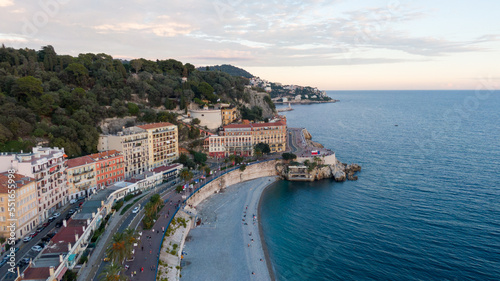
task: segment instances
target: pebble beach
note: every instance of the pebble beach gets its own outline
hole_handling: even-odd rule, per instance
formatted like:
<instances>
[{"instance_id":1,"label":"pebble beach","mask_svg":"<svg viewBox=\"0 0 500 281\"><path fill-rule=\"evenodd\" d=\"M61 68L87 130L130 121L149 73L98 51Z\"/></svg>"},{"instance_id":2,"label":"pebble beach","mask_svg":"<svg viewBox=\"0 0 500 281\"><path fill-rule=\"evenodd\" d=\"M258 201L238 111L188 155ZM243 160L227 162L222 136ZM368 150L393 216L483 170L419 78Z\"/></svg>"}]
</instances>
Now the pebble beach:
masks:
<instances>
[{"instance_id":1,"label":"pebble beach","mask_svg":"<svg viewBox=\"0 0 500 281\"><path fill-rule=\"evenodd\" d=\"M273 280L273 275L268 268L268 260L259 227L258 209L261 195L265 188L276 181L277 177L265 177L230 186L219 193L211 196L197 206L197 215L201 220L202 224L191 230L187 238L183 251L185 253L181 272L183 280Z\"/></svg>"}]
</instances>

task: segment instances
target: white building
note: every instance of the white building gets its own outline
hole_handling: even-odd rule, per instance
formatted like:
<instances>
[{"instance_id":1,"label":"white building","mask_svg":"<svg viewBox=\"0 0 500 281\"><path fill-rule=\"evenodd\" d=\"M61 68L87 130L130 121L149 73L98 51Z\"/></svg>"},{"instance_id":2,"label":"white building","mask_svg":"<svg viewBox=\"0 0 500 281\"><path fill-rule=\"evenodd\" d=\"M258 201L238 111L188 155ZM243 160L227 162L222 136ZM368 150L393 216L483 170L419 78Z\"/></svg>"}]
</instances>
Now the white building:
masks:
<instances>
[{"instance_id":1,"label":"white building","mask_svg":"<svg viewBox=\"0 0 500 281\"><path fill-rule=\"evenodd\" d=\"M13 168L18 173L35 179L36 183L39 221L43 221L49 217L56 209L61 207L68 202L68 188L66 175L65 171L67 167L66 156L63 148L34 147L31 153L25 153L0 155L0 171L6 171Z\"/></svg>"}]
</instances>

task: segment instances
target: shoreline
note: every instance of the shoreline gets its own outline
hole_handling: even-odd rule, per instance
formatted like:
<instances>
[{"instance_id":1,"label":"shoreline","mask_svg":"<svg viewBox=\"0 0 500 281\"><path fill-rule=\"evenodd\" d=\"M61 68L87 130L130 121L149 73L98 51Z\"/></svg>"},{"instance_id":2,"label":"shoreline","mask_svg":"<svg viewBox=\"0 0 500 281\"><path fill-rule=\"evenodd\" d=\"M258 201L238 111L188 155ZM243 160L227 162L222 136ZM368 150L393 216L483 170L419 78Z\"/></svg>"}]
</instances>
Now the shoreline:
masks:
<instances>
[{"instance_id":1,"label":"shoreline","mask_svg":"<svg viewBox=\"0 0 500 281\"><path fill-rule=\"evenodd\" d=\"M201 218L202 224L190 231L182 252L187 252L184 259L185 265L181 271L184 280L251 280L257 278L257 280L276 280L274 271L262 230L260 209L263 195L266 189L279 180L276 176L259 178L232 185L205 199L196 207L196 217Z\"/></svg>"},{"instance_id":2,"label":"shoreline","mask_svg":"<svg viewBox=\"0 0 500 281\"><path fill-rule=\"evenodd\" d=\"M269 253L266 241L265 240L263 232L261 216L261 210L262 199L264 195L268 188L279 180L274 180L264 188L259 196L259 200L257 208L257 212L258 226L260 239L267 267L271 281L276 281L275 272L274 273L274 268L271 262Z\"/></svg>"}]
</instances>

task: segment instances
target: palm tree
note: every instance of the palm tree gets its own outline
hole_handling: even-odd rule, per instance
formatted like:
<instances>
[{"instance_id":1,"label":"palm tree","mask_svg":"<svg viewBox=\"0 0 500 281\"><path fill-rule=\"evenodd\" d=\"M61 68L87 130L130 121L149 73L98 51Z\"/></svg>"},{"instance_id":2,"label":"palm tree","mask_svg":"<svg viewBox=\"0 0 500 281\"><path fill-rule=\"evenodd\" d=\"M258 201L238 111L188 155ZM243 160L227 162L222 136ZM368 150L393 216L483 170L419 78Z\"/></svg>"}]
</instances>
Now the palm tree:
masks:
<instances>
[{"instance_id":1,"label":"palm tree","mask_svg":"<svg viewBox=\"0 0 500 281\"><path fill-rule=\"evenodd\" d=\"M155 212L154 211L155 215L158 209L162 204L162 202L161 198L159 194L154 194L150 199L151 204L152 202L152 207Z\"/></svg>"},{"instance_id":2,"label":"palm tree","mask_svg":"<svg viewBox=\"0 0 500 281\"><path fill-rule=\"evenodd\" d=\"M107 250L107 254L110 259L115 263L119 264L120 263L128 256L125 238L126 238L123 233L119 232L115 233L112 237L111 245Z\"/></svg>"},{"instance_id":3,"label":"palm tree","mask_svg":"<svg viewBox=\"0 0 500 281\"><path fill-rule=\"evenodd\" d=\"M182 178L184 181L188 181L192 179L193 177L193 173L191 172L187 169L183 169L180 173L181 180Z\"/></svg>"},{"instance_id":4,"label":"palm tree","mask_svg":"<svg viewBox=\"0 0 500 281\"><path fill-rule=\"evenodd\" d=\"M135 230L131 228L127 228L123 233L124 235L125 247L127 251L127 257L130 258L132 257L132 252L134 243L138 242L137 241L136 235L136 231Z\"/></svg>"},{"instance_id":5,"label":"palm tree","mask_svg":"<svg viewBox=\"0 0 500 281\"><path fill-rule=\"evenodd\" d=\"M122 274L123 268L124 267L119 264L115 264L114 262L112 262L107 266L106 266L102 273L99 276L99 280L102 281L124 281L128 279Z\"/></svg>"}]
</instances>

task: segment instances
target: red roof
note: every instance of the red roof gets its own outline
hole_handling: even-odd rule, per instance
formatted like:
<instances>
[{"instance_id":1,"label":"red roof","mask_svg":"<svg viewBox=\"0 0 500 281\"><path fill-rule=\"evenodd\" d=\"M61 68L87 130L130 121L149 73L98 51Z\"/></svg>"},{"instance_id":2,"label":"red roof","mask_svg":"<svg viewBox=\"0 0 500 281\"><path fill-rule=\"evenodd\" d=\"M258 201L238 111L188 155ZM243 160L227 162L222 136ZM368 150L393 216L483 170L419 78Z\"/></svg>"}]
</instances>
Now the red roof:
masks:
<instances>
[{"instance_id":1,"label":"red roof","mask_svg":"<svg viewBox=\"0 0 500 281\"><path fill-rule=\"evenodd\" d=\"M146 130L151 129L159 128L163 127L172 126L173 124L166 122L161 122L157 123L154 123L142 125L136 126L138 127Z\"/></svg>"},{"instance_id":2,"label":"red roof","mask_svg":"<svg viewBox=\"0 0 500 281\"><path fill-rule=\"evenodd\" d=\"M15 173L14 172L13 177L13 179L11 175L11 179L15 181L14 184L16 184L17 188L21 188L23 186L28 184L33 181L34 181L34 179L20 174ZM0 193L8 193L8 189L9 182L8 184L9 177L9 173L7 172L3 172L5 173L0 173Z\"/></svg>"},{"instance_id":3,"label":"red roof","mask_svg":"<svg viewBox=\"0 0 500 281\"><path fill-rule=\"evenodd\" d=\"M44 280L48 279L49 276L50 278L50 271L49 267L38 267L40 268L32 267L28 267L24 272L24 277L20 280Z\"/></svg>"},{"instance_id":4,"label":"red roof","mask_svg":"<svg viewBox=\"0 0 500 281\"><path fill-rule=\"evenodd\" d=\"M106 151L89 155L87 156L93 158L93 159L97 159L97 161L102 160L102 158L106 156L109 157L117 157L122 156L122 153L116 150L108 150L110 151Z\"/></svg>"},{"instance_id":5,"label":"red roof","mask_svg":"<svg viewBox=\"0 0 500 281\"><path fill-rule=\"evenodd\" d=\"M157 173L169 170L174 168L178 166L180 166L180 164L172 164L174 165L166 166L161 166L154 169L152 170L156 173Z\"/></svg>"},{"instance_id":6,"label":"red roof","mask_svg":"<svg viewBox=\"0 0 500 281\"><path fill-rule=\"evenodd\" d=\"M88 156L84 156L80 157L67 160L68 169L69 168L71 168L84 165L86 164L95 162L96 161L92 158Z\"/></svg>"},{"instance_id":7,"label":"red roof","mask_svg":"<svg viewBox=\"0 0 500 281\"><path fill-rule=\"evenodd\" d=\"M76 241L76 234L78 234L79 239L84 232L83 227L87 225L87 220L75 220L71 219L67 222L67 226L62 228L51 240L50 244L45 248L44 253L63 253L68 252L68 242L73 246Z\"/></svg>"}]
</instances>

